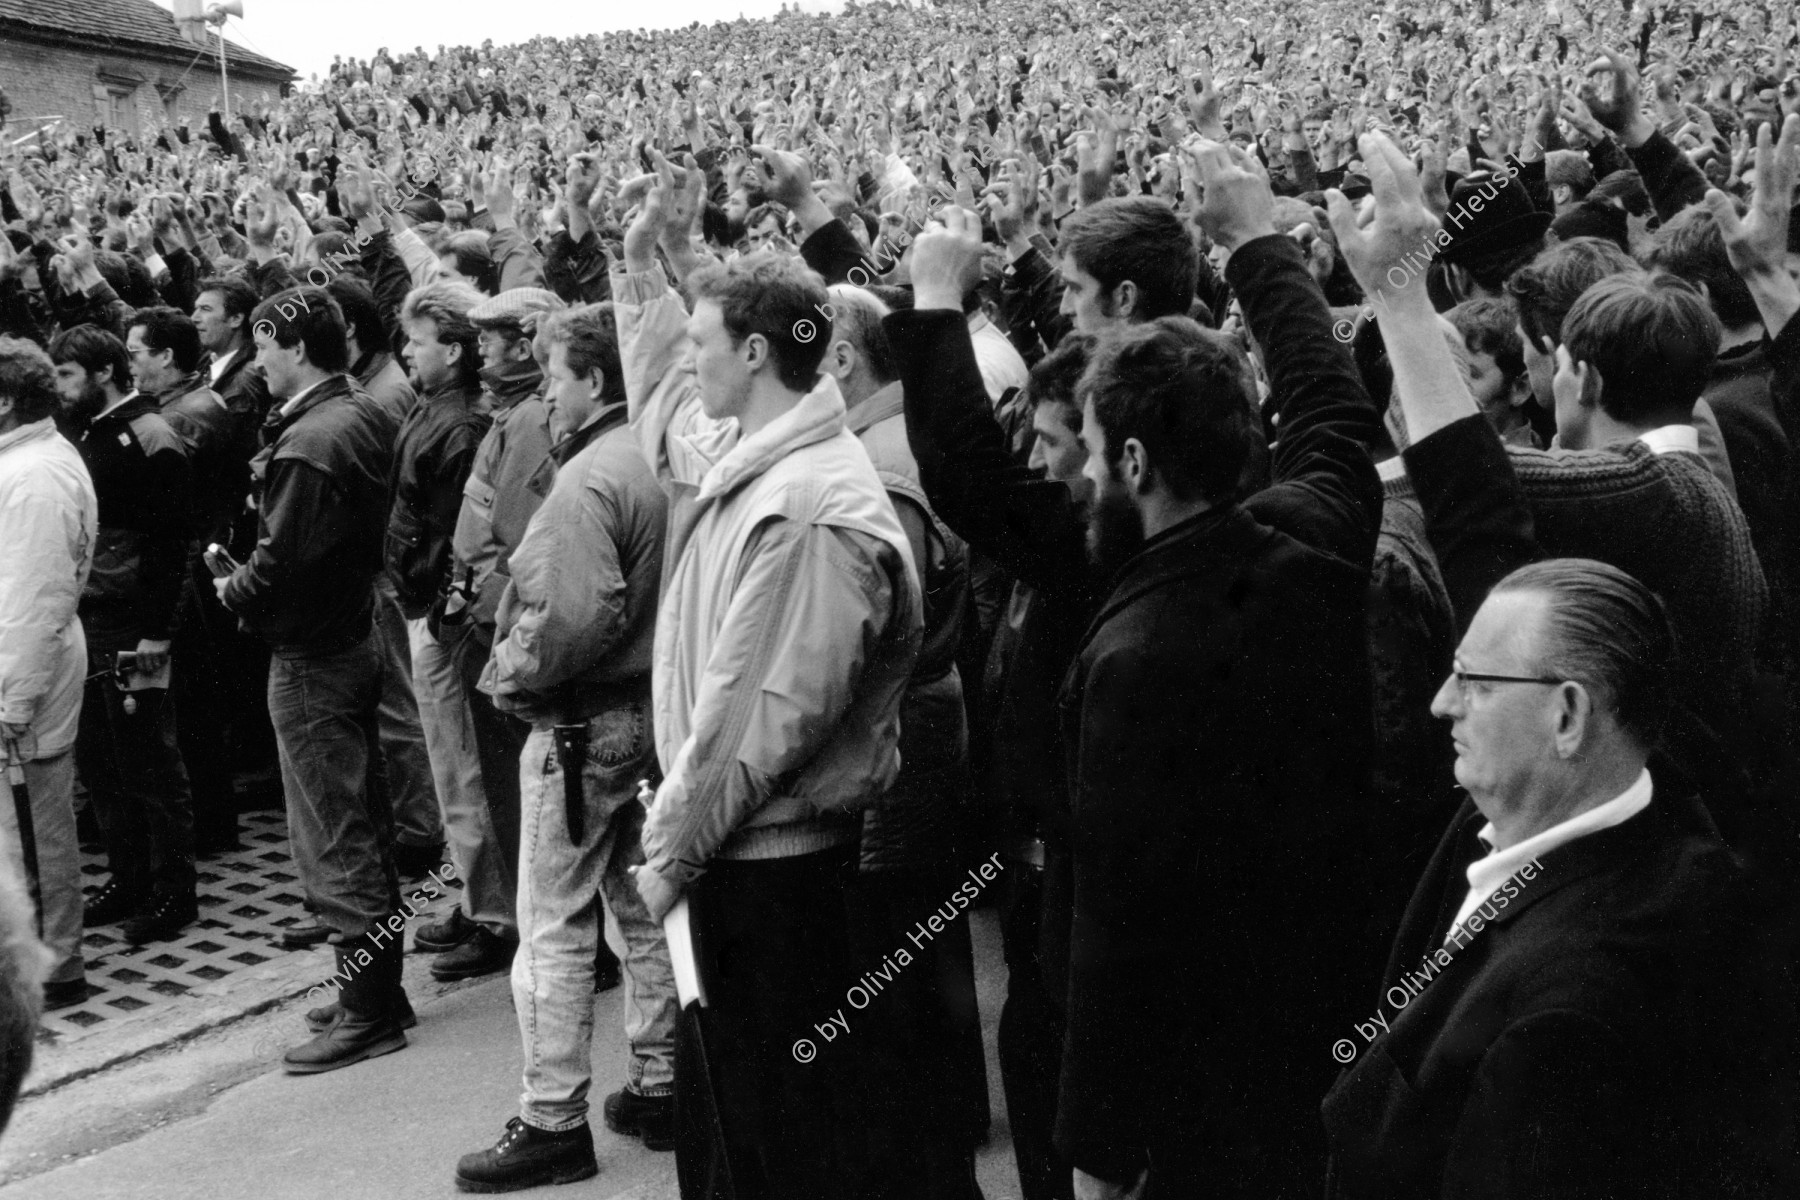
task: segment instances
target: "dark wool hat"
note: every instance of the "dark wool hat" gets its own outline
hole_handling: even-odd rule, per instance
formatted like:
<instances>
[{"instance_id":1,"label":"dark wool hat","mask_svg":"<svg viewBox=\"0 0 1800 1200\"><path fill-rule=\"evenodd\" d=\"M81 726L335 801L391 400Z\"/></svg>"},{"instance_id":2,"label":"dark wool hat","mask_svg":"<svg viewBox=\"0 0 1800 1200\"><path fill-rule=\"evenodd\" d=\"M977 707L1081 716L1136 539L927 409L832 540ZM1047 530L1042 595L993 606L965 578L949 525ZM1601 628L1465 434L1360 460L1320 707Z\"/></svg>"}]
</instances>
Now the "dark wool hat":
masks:
<instances>
[{"instance_id":1,"label":"dark wool hat","mask_svg":"<svg viewBox=\"0 0 1800 1200\"><path fill-rule=\"evenodd\" d=\"M1585 200L1560 214L1551 222L1550 231L1557 240L1566 241L1579 237L1594 237L1612 242L1628 253L1630 249L1627 217L1623 208L1603 201Z\"/></svg>"},{"instance_id":2,"label":"dark wool hat","mask_svg":"<svg viewBox=\"0 0 1800 1200\"><path fill-rule=\"evenodd\" d=\"M401 207L401 212L416 222L442 222L445 218L444 210L439 202L431 196L420 194L409 198Z\"/></svg>"},{"instance_id":3,"label":"dark wool hat","mask_svg":"<svg viewBox=\"0 0 1800 1200\"><path fill-rule=\"evenodd\" d=\"M1553 220L1550 214L1535 208L1524 185L1514 176L1481 170L1456 181L1442 228L1452 237L1439 256L1446 262L1456 264L1526 248L1541 239Z\"/></svg>"}]
</instances>

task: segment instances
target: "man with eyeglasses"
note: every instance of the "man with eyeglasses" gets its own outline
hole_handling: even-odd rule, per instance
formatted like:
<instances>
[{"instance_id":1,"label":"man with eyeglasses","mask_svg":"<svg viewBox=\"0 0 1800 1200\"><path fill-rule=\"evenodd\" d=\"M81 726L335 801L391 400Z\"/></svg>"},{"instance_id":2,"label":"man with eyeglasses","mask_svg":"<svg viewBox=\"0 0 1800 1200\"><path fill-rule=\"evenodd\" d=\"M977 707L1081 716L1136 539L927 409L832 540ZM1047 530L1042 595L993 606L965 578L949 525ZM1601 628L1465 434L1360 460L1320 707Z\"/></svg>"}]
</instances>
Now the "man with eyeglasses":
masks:
<instances>
[{"instance_id":1,"label":"man with eyeglasses","mask_svg":"<svg viewBox=\"0 0 1800 1200\"><path fill-rule=\"evenodd\" d=\"M1520 568L1499 582L1475 615L1431 711L1451 723L1456 778L1470 796L1445 833L1404 917L1371 1019L1352 1006L1333 1056L1353 1059L1322 1106L1332 1150L1331 1199L1438 1195L1632 1197L1793 1195L1792 1013L1784 957L1763 944L1773 924L1753 904L1741 861L1727 849L1689 789L1654 751L1675 699L1678 648L1661 600L1628 574L1595 560L1551 559Z\"/></svg>"}]
</instances>

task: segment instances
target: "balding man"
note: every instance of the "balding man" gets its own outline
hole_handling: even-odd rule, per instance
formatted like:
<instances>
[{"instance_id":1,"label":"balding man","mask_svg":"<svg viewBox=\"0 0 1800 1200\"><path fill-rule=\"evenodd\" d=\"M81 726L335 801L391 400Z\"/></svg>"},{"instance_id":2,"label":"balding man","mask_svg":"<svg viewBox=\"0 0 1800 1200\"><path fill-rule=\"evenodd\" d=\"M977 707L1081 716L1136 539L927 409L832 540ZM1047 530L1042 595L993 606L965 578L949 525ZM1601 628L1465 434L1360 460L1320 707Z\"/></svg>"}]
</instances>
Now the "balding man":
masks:
<instances>
[{"instance_id":1,"label":"balding man","mask_svg":"<svg viewBox=\"0 0 1800 1200\"><path fill-rule=\"evenodd\" d=\"M1457 780L1469 793L1414 894L1392 952L1374 1013L1348 1013L1334 1057L1353 1059L1322 1106L1332 1150L1330 1198L1792 1196L1793 1111L1788 1031L1794 1022L1777 955L1762 949L1741 865L1677 777L1652 756L1673 701L1677 650L1661 601L1628 574L1594 560L1552 558L1505 576L1475 614L1432 710L1451 724Z\"/></svg>"}]
</instances>

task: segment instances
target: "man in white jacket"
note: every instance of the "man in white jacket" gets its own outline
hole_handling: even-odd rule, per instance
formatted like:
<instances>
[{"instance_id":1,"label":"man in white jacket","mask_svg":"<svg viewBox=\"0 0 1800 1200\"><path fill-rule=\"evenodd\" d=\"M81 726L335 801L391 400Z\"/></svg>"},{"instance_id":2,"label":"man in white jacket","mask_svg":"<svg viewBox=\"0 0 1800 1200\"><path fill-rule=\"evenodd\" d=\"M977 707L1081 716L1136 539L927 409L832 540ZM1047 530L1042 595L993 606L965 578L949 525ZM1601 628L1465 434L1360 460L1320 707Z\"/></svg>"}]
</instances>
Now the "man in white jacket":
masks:
<instances>
[{"instance_id":1,"label":"man in white jacket","mask_svg":"<svg viewBox=\"0 0 1800 1200\"><path fill-rule=\"evenodd\" d=\"M0 572L0 758L21 757L30 802L30 831L20 830L9 784L0 807L6 870L24 878L23 839L28 835L35 844L44 940L57 957L44 989L46 1009L80 1004L87 994L81 950L83 904L73 803L73 749L80 710L87 650L76 607L91 567L97 524L97 498L88 472L76 448L57 431L51 418L59 405L53 365L41 349L25 341L0 337L0 540L6 566Z\"/></svg>"},{"instance_id":2,"label":"man in white jacket","mask_svg":"<svg viewBox=\"0 0 1800 1200\"><path fill-rule=\"evenodd\" d=\"M692 276L692 315L659 273L655 243L681 256L698 200L697 174L679 197L667 166L625 239L625 271L613 284L632 431L669 498L671 519L652 670L655 735L665 776L648 809L637 886L654 918L687 896L707 1008L693 1011L706 1048L703 1065L691 1035L677 1041L677 1164L684 1181L710 1176L723 1156L740 1200L860 1195L868 1131L858 1039L817 1032L869 965L852 961L845 891L854 873L862 810L877 802L898 775L899 704L923 637L920 584L907 538L867 453L845 423L845 404L834 379L818 374L829 325L818 324L828 297L821 279L791 257L763 253ZM714 1100L722 1142L708 1136L694 1113ZM836 1042L821 1050L807 1035Z\"/></svg>"}]
</instances>

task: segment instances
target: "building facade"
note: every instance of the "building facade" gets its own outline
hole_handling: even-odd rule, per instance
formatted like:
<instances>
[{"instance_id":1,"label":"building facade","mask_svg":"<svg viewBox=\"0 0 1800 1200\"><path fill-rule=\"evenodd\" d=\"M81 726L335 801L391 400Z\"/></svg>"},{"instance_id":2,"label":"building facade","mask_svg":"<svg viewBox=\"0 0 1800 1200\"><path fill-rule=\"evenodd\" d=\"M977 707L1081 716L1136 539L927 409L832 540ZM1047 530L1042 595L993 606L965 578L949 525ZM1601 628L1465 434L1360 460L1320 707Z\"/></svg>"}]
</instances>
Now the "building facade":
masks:
<instances>
[{"instance_id":1,"label":"building facade","mask_svg":"<svg viewBox=\"0 0 1800 1200\"><path fill-rule=\"evenodd\" d=\"M104 127L139 135L187 119L197 126L205 123L209 104L220 92L217 35L209 31L204 46L182 39L172 14L150 0L0 0L0 82L11 102L11 114L3 134L10 141L28 134L51 118L62 118L58 129ZM259 99L273 104L296 78L291 68L226 41L227 67L232 109L249 108Z\"/></svg>"}]
</instances>

